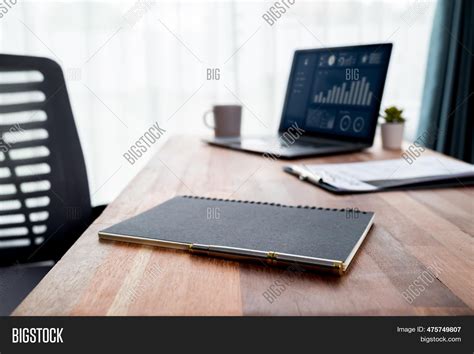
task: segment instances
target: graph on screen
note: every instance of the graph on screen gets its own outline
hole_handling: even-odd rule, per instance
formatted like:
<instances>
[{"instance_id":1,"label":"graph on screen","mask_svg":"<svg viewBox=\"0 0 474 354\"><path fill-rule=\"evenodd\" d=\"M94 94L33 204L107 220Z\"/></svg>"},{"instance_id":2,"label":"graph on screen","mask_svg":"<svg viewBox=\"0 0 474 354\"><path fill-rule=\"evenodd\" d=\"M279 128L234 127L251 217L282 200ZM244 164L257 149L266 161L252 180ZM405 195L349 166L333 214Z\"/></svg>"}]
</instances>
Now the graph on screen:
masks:
<instances>
[{"instance_id":1,"label":"graph on screen","mask_svg":"<svg viewBox=\"0 0 474 354\"><path fill-rule=\"evenodd\" d=\"M319 91L314 97L314 103L322 104L342 104L360 106L370 106L372 102L373 96L367 77L363 76L361 80L353 81L351 83L345 82L340 85L333 85L331 88L324 91Z\"/></svg>"}]
</instances>

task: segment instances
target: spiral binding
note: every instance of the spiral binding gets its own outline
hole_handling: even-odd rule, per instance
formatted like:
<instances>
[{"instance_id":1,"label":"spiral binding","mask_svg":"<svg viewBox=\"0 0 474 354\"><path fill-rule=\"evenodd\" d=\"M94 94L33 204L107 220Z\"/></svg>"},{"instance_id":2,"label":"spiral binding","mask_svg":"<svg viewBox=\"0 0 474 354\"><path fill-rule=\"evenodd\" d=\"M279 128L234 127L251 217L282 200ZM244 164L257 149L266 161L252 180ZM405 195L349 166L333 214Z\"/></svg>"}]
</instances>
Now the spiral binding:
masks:
<instances>
[{"instance_id":1,"label":"spiral binding","mask_svg":"<svg viewBox=\"0 0 474 354\"><path fill-rule=\"evenodd\" d=\"M194 199L209 200L221 202L228 202L248 204L263 205L278 207L291 208L320 210L345 212L349 210L356 213L367 214L367 212L352 208L349 209L345 208L326 208L313 206L301 205L294 206L276 203L272 203L256 201L242 200L231 199L215 198L187 195L180 196L184 198Z\"/></svg>"}]
</instances>

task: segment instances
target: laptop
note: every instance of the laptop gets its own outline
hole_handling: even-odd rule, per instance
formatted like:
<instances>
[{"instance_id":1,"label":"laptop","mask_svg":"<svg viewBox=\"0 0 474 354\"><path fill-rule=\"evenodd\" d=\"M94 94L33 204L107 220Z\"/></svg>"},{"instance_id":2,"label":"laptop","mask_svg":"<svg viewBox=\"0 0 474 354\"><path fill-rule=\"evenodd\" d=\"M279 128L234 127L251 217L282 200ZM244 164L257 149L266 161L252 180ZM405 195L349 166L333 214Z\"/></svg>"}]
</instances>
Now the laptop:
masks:
<instances>
[{"instance_id":1,"label":"laptop","mask_svg":"<svg viewBox=\"0 0 474 354\"><path fill-rule=\"evenodd\" d=\"M392 47L391 43L352 46L295 51L278 133L272 136L217 138L205 140L208 144L244 151L263 154L277 158L291 159L319 155L325 155L358 151L372 146L376 128Z\"/></svg>"}]
</instances>

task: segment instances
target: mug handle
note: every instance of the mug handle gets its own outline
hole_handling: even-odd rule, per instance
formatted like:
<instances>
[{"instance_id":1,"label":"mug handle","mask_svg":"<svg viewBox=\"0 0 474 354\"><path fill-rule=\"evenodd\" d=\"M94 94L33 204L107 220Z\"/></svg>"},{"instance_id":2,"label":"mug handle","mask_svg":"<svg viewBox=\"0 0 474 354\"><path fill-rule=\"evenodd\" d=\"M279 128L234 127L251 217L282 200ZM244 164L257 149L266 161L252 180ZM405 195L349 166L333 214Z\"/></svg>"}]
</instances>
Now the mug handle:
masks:
<instances>
[{"instance_id":1,"label":"mug handle","mask_svg":"<svg viewBox=\"0 0 474 354\"><path fill-rule=\"evenodd\" d=\"M213 113L213 110L208 110L208 111L204 113L203 117L203 121L206 127L211 128L209 129L214 129L216 128L207 121L207 116L208 118L209 113Z\"/></svg>"}]
</instances>

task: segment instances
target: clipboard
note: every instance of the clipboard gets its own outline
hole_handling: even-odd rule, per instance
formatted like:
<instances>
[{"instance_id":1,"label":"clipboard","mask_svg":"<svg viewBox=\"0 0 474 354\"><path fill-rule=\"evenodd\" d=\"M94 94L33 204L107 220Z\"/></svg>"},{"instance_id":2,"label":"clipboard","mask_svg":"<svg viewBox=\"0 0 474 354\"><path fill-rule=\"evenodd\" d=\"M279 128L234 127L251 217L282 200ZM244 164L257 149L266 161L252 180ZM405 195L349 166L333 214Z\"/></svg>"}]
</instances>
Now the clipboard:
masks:
<instances>
[{"instance_id":1,"label":"clipboard","mask_svg":"<svg viewBox=\"0 0 474 354\"><path fill-rule=\"evenodd\" d=\"M442 157L425 157L420 159L420 168L414 173L402 159L365 162L355 162L343 164L299 165L284 166L282 170L297 177L302 181L310 183L335 194L351 194L414 189L441 188L465 186L474 184L474 166L458 160ZM376 170L383 164L384 168L393 165L392 173L388 173L386 178L381 178L379 172L376 176L380 178L371 178L367 179L357 178L360 174L356 170L362 168L368 170L372 169ZM439 164L439 171L429 171L423 173L421 164ZM336 177L334 183L323 175L326 171L334 176L344 179L340 184Z\"/></svg>"}]
</instances>

